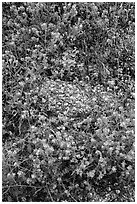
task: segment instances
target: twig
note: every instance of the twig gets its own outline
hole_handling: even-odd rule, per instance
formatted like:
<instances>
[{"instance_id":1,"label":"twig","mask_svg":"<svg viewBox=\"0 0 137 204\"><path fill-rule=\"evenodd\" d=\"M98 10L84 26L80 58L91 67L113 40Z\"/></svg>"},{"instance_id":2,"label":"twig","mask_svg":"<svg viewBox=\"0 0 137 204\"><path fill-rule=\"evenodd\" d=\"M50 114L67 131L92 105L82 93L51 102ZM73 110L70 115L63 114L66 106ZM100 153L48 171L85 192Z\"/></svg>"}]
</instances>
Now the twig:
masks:
<instances>
[{"instance_id":1,"label":"twig","mask_svg":"<svg viewBox=\"0 0 137 204\"><path fill-rule=\"evenodd\" d=\"M4 193L1 194L3 195L7 193L9 191L10 187L9 185L8 188ZM2 188L3 188L3 187L2 186Z\"/></svg>"},{"instance_id":2,"label":"twig","mask_svg":"<svg viewBox=\"0 0 137 204\"><path fill-rule=\"evenodd\" d=\"M76 200L75 199L70 193L69 191L69 193L70 197L76 202L80 202ZM64 185L62 181L62 185L65 191L67 190Z\"/></svg>"},{"instance_id":3,"label":"twig","mask_svg":"<svg viewBox=\"0 0 137 204\"><path fill-rule=\"evenodd\" d=\"M52 198L51 194L47 185L47 184L46 182L46 187L50 197L52 202L54 202L53 198Z\"/></svg>"}]
</instances>

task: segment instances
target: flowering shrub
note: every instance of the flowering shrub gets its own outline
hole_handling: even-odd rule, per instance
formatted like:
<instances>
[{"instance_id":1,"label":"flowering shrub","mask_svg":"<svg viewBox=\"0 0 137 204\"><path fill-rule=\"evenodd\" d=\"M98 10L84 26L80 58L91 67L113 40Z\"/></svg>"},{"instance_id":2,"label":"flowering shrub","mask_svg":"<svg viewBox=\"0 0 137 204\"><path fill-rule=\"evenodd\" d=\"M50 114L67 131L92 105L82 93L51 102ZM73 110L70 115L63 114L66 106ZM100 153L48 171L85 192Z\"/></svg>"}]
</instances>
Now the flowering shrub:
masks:
<instances>
[{"instance_id":1,"label":"flowering shrub","mask_svg":"<svg viewBox=\"0 0 137 204\"><path fill-rule=\"evenodd\" d=\"M2 176L3 184L3 201L14 202L61 202L66 201L70 202L119 201L125 202L134 200L135 176L135 103L134 56L134 3L123 2L87 3L72 3L64 2L60 3L4 2L3 7L3 54L2 58L3 68L3 145Z\"/></svg>"}]
</instances>

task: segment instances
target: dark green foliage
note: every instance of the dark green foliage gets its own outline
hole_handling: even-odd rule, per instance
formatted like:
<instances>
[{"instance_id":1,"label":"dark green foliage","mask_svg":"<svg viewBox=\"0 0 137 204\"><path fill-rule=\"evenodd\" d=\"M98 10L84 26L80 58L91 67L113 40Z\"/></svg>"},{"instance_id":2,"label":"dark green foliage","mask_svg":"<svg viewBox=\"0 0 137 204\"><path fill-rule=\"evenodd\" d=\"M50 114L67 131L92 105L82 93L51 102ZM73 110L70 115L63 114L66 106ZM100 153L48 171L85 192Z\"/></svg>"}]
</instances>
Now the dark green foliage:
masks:
<instances>
[{"instance_id":1,"label":"dark green foliage","mask_svg":"<svg viewBox=\"0 0 137 204\"><path fill-rule=\"evenodd\" d=\"M51 2L47 3L29 2L3 2L2 7L2 62L3 68L2 99L3 139L3 202L43 202L58 201L79 202L108 201L123 202L134 201L135 169L135 84L135 2L129 2L71 2Z\"/></svg>"}]
</instances>

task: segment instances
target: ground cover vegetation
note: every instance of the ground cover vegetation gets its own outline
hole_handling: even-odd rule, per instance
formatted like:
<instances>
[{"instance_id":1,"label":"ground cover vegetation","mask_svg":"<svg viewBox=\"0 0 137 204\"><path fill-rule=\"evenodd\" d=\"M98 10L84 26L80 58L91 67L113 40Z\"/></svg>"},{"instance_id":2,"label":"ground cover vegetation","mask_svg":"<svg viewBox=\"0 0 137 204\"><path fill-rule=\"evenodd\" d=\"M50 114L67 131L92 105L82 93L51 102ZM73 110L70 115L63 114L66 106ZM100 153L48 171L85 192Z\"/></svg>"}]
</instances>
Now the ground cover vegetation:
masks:
<instances>
[{"instance_id":1,"label":"ground cover vegetation","mask_svg":"<svg viewBox=\"0 0 137 204\"><path fill-rule=\"evenodd\" d=\"M134 201L135 169L135 132L134 128L135 116L135 4L131 2L95 2L81 2L77 3L61 2L48 3L16 2L3 2L2 7L2 92L2 118L3 130L2 134L3 150L2 172L3 190L3 201L19 202L70 201L76 202L85 201L89 202L96 201Z\"/></svg>"}]
</instances>

